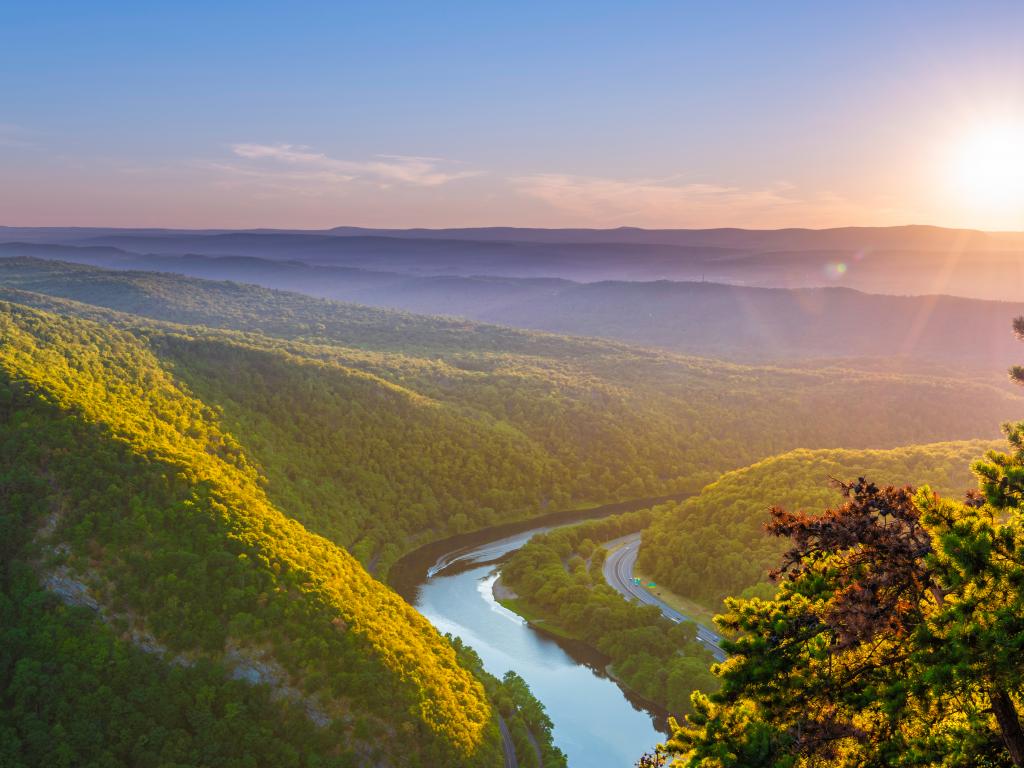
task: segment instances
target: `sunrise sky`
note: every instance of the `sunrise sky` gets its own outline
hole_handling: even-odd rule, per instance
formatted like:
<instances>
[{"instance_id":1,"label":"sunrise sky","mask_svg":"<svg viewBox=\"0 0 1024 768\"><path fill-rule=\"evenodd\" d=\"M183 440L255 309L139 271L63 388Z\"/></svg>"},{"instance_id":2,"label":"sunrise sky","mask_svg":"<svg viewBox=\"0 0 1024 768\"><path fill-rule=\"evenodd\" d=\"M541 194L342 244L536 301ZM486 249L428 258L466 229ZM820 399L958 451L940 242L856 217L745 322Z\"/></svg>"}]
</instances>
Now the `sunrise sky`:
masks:
<instances>
[{"instance_id":1,"label":"sunrise sky","mask_svg":"<svg viewBox=\"0 0 1024 768\"><path fill-rule=\"evenodd\" d=\"M588 2L216 3L33 3L6 3L0 18L0 224L199 227L478 226L812 227L917 223L1024 230L1024 4L984 2L774 3Z\"/></svg>"}]
</instances>

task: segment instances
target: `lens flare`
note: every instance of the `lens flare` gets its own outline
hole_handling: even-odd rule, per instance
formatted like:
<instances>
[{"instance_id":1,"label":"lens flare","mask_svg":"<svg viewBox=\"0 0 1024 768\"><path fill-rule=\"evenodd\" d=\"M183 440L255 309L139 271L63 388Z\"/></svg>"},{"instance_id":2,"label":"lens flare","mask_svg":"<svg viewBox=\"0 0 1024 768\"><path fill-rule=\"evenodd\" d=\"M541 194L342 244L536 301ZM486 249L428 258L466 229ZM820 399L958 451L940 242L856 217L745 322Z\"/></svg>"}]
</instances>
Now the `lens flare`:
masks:
<instances>
[{"instance_id":1,"label":"lens flare","mask_svg":"<svg viewBox=\"0 0 1024 768\"><path fill-rule=\"evenodd\" d=\"M961 144L954 163L954 181L958 194L968 206L992 211L1009 212L1024 211L1024 121L1002 123L995 123L975 128Z\"/></svg>"},{"instance_id":2,"label":"lens flare","mask_svg":"<svg viewBox=\"0 0 1024 768\"><path fill-rule=\"evenodd\" d=\"M832 279L838 279L845 275L848 269L848 265L844 262L836 262L827 264L824 269L826 276Z\"/></svg>"}]
</instances>

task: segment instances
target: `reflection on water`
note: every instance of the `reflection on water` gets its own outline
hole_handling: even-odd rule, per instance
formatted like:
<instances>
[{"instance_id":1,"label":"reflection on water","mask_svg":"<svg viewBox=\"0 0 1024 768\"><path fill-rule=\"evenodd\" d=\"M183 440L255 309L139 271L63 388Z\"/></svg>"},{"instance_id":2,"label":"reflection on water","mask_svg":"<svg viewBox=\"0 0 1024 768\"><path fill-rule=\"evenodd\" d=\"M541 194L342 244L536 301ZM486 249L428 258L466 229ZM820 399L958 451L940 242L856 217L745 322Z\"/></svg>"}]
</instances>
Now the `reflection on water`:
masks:
<instances>
[{"instance_id":1,"label":"reflection on water","mask_svg":"<svg viewBox=\"0 0 1024 768\"><path fill-rule=\"evenodd\" d=\"M420 586L416 607L440 630L460 637L477 651L488 671L498 676L511 669L523 677L545 706L554 724L555 743L568 755L570 768L629 768L641 754L665 738L655 726L656 717L628 700L619 687L599 670L599 659L574 658L559 643L530 628L520 617L494 601L491 587L497 576L493 566L485 565L449 574L443 570ZM463 566L473 561L488 561L522 545L529 535L521 534L480 548L487 552L461 553L456 557Z\"/></svg>"}]
</instances>

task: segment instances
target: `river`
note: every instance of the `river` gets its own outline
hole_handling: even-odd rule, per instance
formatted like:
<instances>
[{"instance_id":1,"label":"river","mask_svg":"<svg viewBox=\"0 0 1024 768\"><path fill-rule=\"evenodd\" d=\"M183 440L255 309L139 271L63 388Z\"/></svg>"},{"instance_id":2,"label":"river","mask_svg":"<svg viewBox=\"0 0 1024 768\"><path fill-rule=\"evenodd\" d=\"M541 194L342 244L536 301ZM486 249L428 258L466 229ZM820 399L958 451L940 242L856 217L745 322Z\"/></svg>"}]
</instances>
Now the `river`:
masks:
<instances>
[{"instance_id":1,"label":"river","mask_svg":"<svg viewBox=\"0 0 1024 768\"><path fill-rule=\"evenodd\" d=\"M417 568L420 579L406 578L401 591L440 631L457 635L476 650L488 671L500 677L509 669L516 671L543 703L554 724L554 741L567 755L570 768L627 768L665 738L663 713L630 696L604 673L604 658L584 646L552 637L530 627L524 620L495 601L491 589L497 575L495 561L521 547L532 535L552 528L548 525L521 531L494 541L477 541L438 555L437 547L430 554L433 563L424 567L422 554Z\"/></svg>"}]
</instances>

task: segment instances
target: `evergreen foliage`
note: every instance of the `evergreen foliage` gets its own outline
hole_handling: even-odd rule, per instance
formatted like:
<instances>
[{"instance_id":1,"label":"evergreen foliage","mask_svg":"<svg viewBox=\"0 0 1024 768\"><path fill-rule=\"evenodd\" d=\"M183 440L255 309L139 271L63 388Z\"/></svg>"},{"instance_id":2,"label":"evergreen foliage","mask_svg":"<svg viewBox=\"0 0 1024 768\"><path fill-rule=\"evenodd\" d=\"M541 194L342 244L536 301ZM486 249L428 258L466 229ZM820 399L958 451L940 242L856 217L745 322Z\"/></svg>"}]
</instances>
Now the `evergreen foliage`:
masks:
<instances>
[{"instance_id":1,"label":"evergreen foliage","mask_svg":"<svg viewBox=\"0 0 1024 768\"><path fill-rule=\"evenodd\" d=\"M727 600L727 613L717 620L737 638L726 645L731 657L716 669L723 683L717 694L694 696L694 714L675 730L666 748L682 765L706 768L814 766L1024 766L1024 731L1018 714L1024 695L1024 522L1024 422L1005 426L1010 452L991 451L973 466L980 486L960 500L939 497L930 487L880 487L862 478L841 486L845 502L819 514L793 513L773 507L768 531L788 543L779 568L773 573L780 586L775 599Z\"/></svg>"},{"instance_id":2,"label":"evergreen foliage","mask_svg":"<svg viewBox=\"0 0 1024 768\"><path fill-rule=\"evenodd\" d=\"M667 513L658 517L644 534L638 561L640 567L672 590L717 609L725 597L748 591L763 597L772 594L767 578L782 552L784 544L764 532L769 510L774 505L797 509L821 510L842 500L839 489L829 479L866 476L885 484L903 481L916 485L927 483L940 494L961 493L973 484L970 462L998 443L978 440L912 446L888 450L795 450L726 474L705 488L699 495L669 507Z\"/></svg>"}]
</instances>

